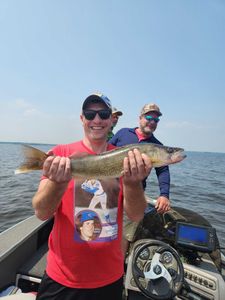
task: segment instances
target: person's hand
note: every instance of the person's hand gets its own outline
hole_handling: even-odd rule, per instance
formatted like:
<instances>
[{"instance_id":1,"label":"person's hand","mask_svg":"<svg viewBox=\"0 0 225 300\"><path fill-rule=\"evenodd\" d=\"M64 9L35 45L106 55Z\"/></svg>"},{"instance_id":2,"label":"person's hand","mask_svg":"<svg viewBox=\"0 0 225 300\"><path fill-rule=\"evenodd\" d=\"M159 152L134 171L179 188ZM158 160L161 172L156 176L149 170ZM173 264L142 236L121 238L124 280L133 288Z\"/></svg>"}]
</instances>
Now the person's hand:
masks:
<instances>
[{"instance_id":1,"label":"person's hand","mask_svg":"<svg viewBox=\"0 0 225 300\"><path fill-rule=\"evenodd\" d=\"M49 156L45 161L43 167L43 176L45 176L51 180L52 181L59 183L66 183L70 181L71 179L71 162L69 158L67 157L53 156Z\"/></svg>"},{"instance_id":2,"label":"person's hand","mask_svg":"<svg viewBox=\"0 0 225 300\"><path fill-rule=\"evenodd\" d=\"M167 197L163 196L159 196L156 203L155 207L157 210L157 212L162 214L170 210L171 206L170 208L170 201Z\"/></svg>"},{"instance_id":3,"label":"person's hand","mask_svg":"<svg viewBox=\"0 0 225 300\"><path fill-rule=\"evenodd\" d=\"M141 181L149 175L152 168L152 165L150 160L148 156L144 154L141 154L139 150L135 149L132 151L128 151L128 156L124 158L123 169L123 183L126 185L131 185Z\"/></svg>"}]
</instances>

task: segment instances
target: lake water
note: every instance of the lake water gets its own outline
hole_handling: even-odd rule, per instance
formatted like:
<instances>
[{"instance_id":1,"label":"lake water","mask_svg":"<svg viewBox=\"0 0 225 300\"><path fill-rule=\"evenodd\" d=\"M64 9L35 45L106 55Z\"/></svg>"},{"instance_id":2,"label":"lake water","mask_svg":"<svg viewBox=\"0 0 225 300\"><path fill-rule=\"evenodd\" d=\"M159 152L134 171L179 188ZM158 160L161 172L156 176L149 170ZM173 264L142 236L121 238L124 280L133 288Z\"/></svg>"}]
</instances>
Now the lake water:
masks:
<instances>
[{"instance_id":1,"label":"lake water","mask_svg":"<svg viewBox=\"0 0 225 300\"><path fill-rule=\"evenodd\" d=\"M171 180L171 190L170 195L172 206L179 206L196 211L204 216L216 228L221 247L225 247L225 153L187 152L187 157L183 162L170 166ZM0 143L0 232L1 232L22 220L32 215L33 211L31 204L31 200L38 186L41 173L37 171L31 173L15 175L14 171L19 165L22 160L21 144L12 143ZM147 194L153 198L158 197L158 186L154 169L148 181ZM52 145L35 144L34 146L45 151L50 149Z\"/></svg>"}]
</instances>

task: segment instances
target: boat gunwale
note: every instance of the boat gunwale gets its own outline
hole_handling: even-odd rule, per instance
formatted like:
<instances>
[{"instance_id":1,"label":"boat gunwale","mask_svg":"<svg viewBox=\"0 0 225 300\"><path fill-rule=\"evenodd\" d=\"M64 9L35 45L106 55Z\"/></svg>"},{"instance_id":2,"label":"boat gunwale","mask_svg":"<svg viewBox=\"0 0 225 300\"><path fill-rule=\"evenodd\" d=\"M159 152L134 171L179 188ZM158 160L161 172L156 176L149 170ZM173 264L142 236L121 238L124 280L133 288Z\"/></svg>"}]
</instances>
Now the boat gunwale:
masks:
<instances>
[{"instance_id":1,"label":"boat gunwale","mask_svg":"<svg viewBox=\"0 0 225 300\"><path fill-rule=\"evenodd\" d=\"M4 231L0 233L0 262L2 261L24 242L27 240L41 229L49 220L44 221L40 221L35 215L32 215L9 228Z\"/></svg>"}]
</instances>

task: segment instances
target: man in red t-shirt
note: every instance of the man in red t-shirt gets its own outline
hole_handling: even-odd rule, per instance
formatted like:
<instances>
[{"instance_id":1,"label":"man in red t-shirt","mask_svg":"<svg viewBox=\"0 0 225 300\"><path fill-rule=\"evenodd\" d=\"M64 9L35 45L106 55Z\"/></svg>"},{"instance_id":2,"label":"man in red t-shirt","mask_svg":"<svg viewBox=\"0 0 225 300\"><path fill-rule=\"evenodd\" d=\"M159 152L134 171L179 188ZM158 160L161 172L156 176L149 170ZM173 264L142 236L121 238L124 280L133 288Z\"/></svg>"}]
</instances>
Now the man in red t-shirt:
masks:
<instances>
[{"instance_id":1,"label":"man in red t-shirt","mask_svg":"<svg viewBox=\"0 0 225 300\"><path fill-rule=\"evenodd\" d=\"M33 206L38 219L45 220L54 216L54 225L49 238L49 248L46 272L42 280L36 300L55 300L59 299L68 300L73 299L92 300L121 300L123 283L123 256L121 244L122 234L122 217L124 209L130 219L137 222L143 218L146 202L141 181L149 175L151 168L151 163L148 157L137 150L129 151L123 163L123 176L119 178L102 179L94 178L85 178L73 179L71 173L70 156L85 152L92 155L99 154L105 151L111 150L116 147L107 143L107 135L112 125L112 109L110 101L107 97L101 94L93 94L86 98L82 106L82 113L80 117L84 130L84 140L65 145L58 145L51 150L52 155L47 158L43 167L43 175L38 190L33 199Z\"/></svg>"}]
</instances>

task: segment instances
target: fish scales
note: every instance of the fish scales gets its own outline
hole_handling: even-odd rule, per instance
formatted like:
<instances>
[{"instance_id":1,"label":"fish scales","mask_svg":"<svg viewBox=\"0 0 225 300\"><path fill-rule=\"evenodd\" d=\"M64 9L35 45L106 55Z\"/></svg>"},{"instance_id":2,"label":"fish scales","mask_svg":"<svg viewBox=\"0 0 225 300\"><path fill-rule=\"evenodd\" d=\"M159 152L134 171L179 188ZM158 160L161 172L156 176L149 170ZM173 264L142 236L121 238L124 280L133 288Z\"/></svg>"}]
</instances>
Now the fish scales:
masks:
<instances>
[{"instance_id":1,"label":"fish scales","mask_svg":"<svg viewBox=\"0 0 225 300\"><path fill-rule=\"evenodd\" d=\"M113 151L115 150L110 151L97 155L92 155L81 158L75 159L71 159L72 168L72 172L75 177L80 175L85 176L94 176L99 178L112 177L120 177L123 169L123 161L127 154L130 149L126 147L125 149L118 148L119 151Z\"/></svg>"}]
</instances>

